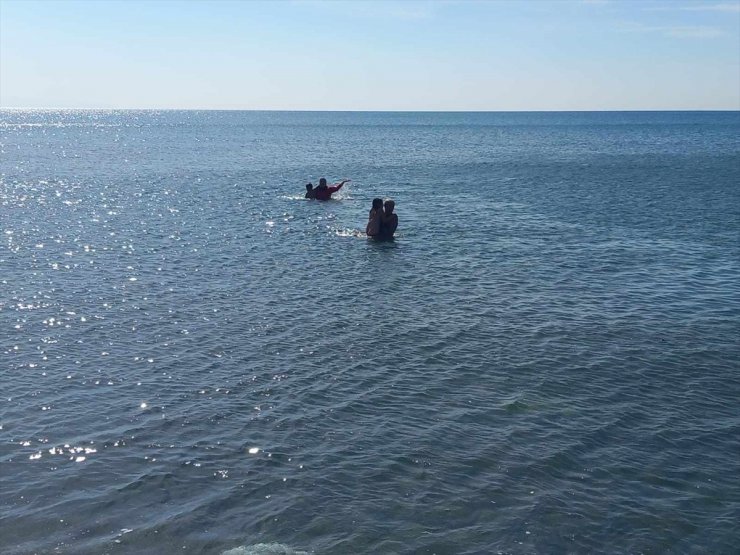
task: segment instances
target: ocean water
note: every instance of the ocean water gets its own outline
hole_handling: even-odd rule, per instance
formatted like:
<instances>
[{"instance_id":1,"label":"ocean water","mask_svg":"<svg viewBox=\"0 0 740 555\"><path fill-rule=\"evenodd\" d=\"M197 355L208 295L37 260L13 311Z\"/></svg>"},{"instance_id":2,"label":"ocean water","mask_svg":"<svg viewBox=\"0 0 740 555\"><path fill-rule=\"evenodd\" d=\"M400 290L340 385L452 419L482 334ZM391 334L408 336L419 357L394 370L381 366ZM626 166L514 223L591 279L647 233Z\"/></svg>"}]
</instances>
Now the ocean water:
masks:
<instances>
[{"instance_id":1,"label":"ocean water","mask_svg":"<svg viewBox=\"0 0 740 555\"><path fill-rule=\"evenodd\" d=\"M737 553L740 526L740 112L542 113L323 113L131 111L4 111L0 113L0 548L2 554L404 554ZM400 222L396 241L382 244L362 236L372 197L394 197ZM304 185L321 177L353 179L332 202L303 200Z\"/></svg>"}]
</instances>

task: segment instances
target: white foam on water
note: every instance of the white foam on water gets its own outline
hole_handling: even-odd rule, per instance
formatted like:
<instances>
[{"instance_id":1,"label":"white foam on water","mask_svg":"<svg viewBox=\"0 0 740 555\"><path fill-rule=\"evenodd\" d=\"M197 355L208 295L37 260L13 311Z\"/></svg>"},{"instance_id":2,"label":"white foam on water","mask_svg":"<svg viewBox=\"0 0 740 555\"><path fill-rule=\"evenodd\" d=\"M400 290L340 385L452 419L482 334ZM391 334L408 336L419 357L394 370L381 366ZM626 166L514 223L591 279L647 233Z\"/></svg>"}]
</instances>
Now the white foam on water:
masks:
<instances>
[{"instance_id":1,"label":"white foam on water","mask_svg":"<svg viewBox=\"0 0 740 555\"><path fill-rule=\"evenodd\" d=\"M363 232L359 230L355 229L343 228L345 229L334 229L335 234L340 237L350 237L367 238L367 235Z\"/></svg>"},{"instance_id":2,"label":"white foam on water","mask_svg":"<svg viewBox=\"0 0 740 555\"><path fill-rule=\"evenodd\" d=\"M276 543L262 544L263 543L249 546L240 546L223 552L222 555L308 555L308 552L304 551L299 551L285 545Z\"/></svg>"}]
</instances>

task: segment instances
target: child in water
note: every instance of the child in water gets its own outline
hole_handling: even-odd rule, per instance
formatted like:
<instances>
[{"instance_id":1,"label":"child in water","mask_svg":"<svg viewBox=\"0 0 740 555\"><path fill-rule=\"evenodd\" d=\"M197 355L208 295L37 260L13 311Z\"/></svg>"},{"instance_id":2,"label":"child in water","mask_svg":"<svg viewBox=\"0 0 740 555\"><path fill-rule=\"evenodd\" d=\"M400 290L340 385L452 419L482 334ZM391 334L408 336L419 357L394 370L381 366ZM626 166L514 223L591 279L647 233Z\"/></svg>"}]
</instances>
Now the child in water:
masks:
<instances>
[{"instance_id":1,"label":"child in water","mask_svg":"<svg viewBox=\"0 0 740 555\"><path fill-rule=\"evenodd\" d=\"M378 236L380 232L381 220L383 208L383 200L379 198L375 198L372 202L372 207L369 213L369 217L366 229L366 234L370 237Z\"/></svg>"}]
</instances>

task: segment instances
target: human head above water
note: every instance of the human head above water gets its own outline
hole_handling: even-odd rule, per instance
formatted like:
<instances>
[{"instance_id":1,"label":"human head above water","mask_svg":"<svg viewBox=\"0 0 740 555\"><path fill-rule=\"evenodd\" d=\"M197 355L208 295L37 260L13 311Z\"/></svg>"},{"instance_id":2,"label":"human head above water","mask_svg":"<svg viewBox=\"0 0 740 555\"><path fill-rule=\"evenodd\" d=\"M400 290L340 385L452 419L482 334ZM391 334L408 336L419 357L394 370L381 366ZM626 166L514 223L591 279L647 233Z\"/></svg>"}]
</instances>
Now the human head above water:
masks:
<instances>
[{"instance_id":1,"label":"human head above water","mask_svg":"<svg viewBox=\"0 0 740 555\"><path fill-rule=\"evenodd\" d=\"M373 209L377 210L382 208L383 206L383 200L380 198L374 198L372 202L372 209Z\"/></svg>"},{"instance_id":2,"label":"human head above water","mask_svg":"<svg viewBox=\"0 0 740 555\"><path fill-rule=\"evenodd\" d=\"M319 181L319 186L321 187L325 187L327 186L327 182L326 178L321 177Z\"/></svg>"},{"instance_id":3,"label":"human head above water","mask_svg":"<svg viewBox=\"0 0 740 555\"><path fill-rule=\"evenodd\" d=\"M390 214L393 212L395 205L395 201L389 199L384 202L385 209L386 213Z\"/></svg>"},{"instance_id":4,"label":"human head above water","mask_svg":"<svg viewBox=\"0 0 740 555\"><path fill-rule=\"evenodd\" d=\"M313 185L312 183L308 183L307 185L306 183L306 190L308 191L312 191L313 189Z\"/></svg>"}]
</instances>

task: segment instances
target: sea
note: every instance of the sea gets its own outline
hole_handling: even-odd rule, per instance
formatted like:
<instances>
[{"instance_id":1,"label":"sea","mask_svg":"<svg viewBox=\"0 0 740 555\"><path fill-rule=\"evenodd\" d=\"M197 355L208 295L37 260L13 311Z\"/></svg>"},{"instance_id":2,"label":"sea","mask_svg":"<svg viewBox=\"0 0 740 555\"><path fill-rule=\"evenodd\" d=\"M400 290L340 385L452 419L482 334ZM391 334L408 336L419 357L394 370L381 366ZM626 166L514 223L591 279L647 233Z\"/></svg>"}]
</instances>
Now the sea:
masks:
<instances>
[{"instance_id":1,"label":"sea","mask_svg":"<svg viewBox=\"0 0 740 555\"><path fill-rule=\"evenodd\" d=\"M51 554L274 554L737 554L740 543L740 112L531 112L509 113L15 110L0 110L0 554ZM363 235L374 197L395 199L399 225L394 241L378 242ZM304 199L305 184L351 179L329 202Z\"/></svg>"}]
</instances>

